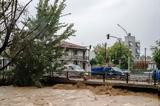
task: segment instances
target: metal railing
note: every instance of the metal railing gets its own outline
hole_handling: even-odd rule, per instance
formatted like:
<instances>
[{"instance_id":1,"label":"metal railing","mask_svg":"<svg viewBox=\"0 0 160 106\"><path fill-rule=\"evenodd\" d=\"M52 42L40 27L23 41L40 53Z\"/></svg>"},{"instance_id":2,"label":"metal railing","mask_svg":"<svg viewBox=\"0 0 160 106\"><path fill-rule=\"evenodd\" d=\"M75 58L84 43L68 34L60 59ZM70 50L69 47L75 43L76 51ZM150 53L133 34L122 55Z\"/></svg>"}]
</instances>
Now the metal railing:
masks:
<instances>
[{"instance_id":1,"label":"metal railing","mask_svg":"<svg viewBox=\"0 0 160 106\"><path fill-rule=\"evenodd\" d=\"M74 55L71 55L67 56L63 56L62 55L61 60L75 60L86 61L90 58L87 56L82 56Z\"/></svg>"},{"instance_id":2,"label":"metal railing","mask_svg":"<svg viewBox=\"0 0 160 106\"><path fill-rule=\"evenodd\" d=\"M158 82L158 80L156 81L153 79L151 74L139 74L125 73L125 75L124 76L114 75L109 75L106 73L98 73L94 74L90 72L84 72L68 71L54 71L52 76L51 74L50 76L50 73L47 73L43 76L46 77L60 77L65 78L71 80L78 80L82 81L82 80L95 82L99 82L108 83L106 82L113 83L117 83L134 84L147 85L160 86L160 79ZM13 73L10 71L6 71L4 72L0 72L0 85L2 85L2 84L7 82L7 83L11 81L12 83L13 79Z\"/></svg>"},{"instance_id":3,"label":"metal railing","mask_svg":"<svg viewBox=\"0 0 160 106\"><path fill-rule=\"evenodd\" d=\"M160 85L160 81L154 81L154 79L153 79L151 74L139 74L125 73L125 75L124 76L114 75L108 75L106 72L105 74L103 73L92 74L91 72L79 72L71 71L67 71L65 72L55 72L55 77L64 77L71 80L84 80L96 82L101 82L106 83L104 82L114 83L118 83L133 84L149 85L158 85L158 86Z\"/></svg>"}]
</instances>

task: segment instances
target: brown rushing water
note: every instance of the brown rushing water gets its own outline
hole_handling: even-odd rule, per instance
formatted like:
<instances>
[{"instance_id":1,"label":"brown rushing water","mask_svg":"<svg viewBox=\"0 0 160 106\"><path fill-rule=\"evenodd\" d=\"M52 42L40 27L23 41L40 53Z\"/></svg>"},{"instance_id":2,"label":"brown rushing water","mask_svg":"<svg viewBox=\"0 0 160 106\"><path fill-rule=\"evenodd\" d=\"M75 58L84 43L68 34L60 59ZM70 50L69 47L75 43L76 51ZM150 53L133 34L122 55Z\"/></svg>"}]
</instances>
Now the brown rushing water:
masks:
<instances>
[{"instance_id":1,"label":"brown rushing water","mask_svg":"<svg viewBox=\"0 0 160 106\"><path fill-rule=\"evenodd\" d=\"M113 95L109 96L108 94L106 95L98 95L90 90L86 89L73 89L69 90L63 89L62 88L63 87L67 86L58 85L57 87L57 85L53 87L38 88L32 87L11 87L13 86L0 87L0 106L160 106L158 98L155 97L147 94L136 94L136 95L133 93L125 95L124 93L117 95ZM60 88L62 89L54 89L58 87L62 87ZM72 85L67 85L70 86Z\"/></svg>"}]
</instances>

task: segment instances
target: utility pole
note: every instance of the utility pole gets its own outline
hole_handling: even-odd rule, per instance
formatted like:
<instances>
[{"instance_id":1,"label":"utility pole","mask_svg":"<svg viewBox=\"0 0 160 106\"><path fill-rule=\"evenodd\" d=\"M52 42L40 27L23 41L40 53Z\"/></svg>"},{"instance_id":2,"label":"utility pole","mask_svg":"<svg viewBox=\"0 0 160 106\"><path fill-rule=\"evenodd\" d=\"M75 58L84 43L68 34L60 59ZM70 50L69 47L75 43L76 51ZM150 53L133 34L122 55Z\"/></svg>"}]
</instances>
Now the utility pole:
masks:
<instances>
[{"instance_id":1,"label":"utility pole","mask_svg":"<svg viewBox=\"0 0 160 106\"><path fill-rule=\"evenodd\" d=\"M145 70L145 72L147 68L146 65L146 52L147 48L144 49L145 57L145 68L144 66Z\"/></svg>"},{"instance_id":2,"label":"utility pole","mask_svg":"<svg viewBox=\"0 0 160 106\"><path fill-rule=\"evenodd\" d=\"M105 62L107 65L107 43L105 43Z\"/></svg>"},{"instance_id":3,"label":"utility pole","mask_svg":"<svg viewBox=\"0 0 160 106\"><path fill-rule=\"evenodd\" d=\"M128 57L128 71L130 71L130 64L131 66L130 62L131 60L129 55Z\"/></svg>"},{"instance_id":4,"label":"utility pole","mask_svg":"<svg viewBox=\"0 0 160 106\"><path fill-rule=\"evenodd\" d=\"M128 33L125 28L124 28L119 24L116 25L121 28L126 34L127 36L131 34L132 33ZM128 71L130 71L130 66L131 58L128 54ZM128 48L130 48L130 45L128 40Z\"/></svg>"},{"instance_id":5,"label":"utility pole","mask_svg":"<svg viewBox=\"0 0 160 106\"><path fill-rule=\"evenodd\" d=\"M121 38L118 39L120 46L120 51L119 64L120 69L121 67L121 65L122 61L121 63L122 59L122 49Z\"/></svg>"},{"instance_id":6,"label":"utility pole","mask_svg":"<svg viewBox=\"0 0 160 106\"><path fill-rule=\"evenodd\" d=\"M90 62L90 54L92 46L93 45L89 45L88 54L88 59Z\"/></svg>"},{"instance_id":7,"label":"utility pole","mask_svg":"<svg viewBox=\"0 0 160 106\"><path fill-rule=\"evenodd\" d=\"M121 38L114 36L110 36L112 35L108 34L106 35L107 39L114 38L116 38L118 41L120 45L120 48L123 48L122 47L121 42ZM121 63L122 55L121 57L122 53L122 50L120 49L120 54L119 61L119 66L121 69Z\"/></svg>"}]
</instances>

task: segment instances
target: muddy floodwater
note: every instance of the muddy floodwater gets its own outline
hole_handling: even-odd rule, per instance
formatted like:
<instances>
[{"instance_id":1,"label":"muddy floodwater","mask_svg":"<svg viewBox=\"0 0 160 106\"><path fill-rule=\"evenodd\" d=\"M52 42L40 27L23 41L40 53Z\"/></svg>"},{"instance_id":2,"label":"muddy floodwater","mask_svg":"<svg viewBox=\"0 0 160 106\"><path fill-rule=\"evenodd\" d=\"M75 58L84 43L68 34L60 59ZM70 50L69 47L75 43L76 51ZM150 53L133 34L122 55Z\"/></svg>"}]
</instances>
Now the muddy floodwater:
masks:
<instances>
[{"instance_id":1,"label":"muddy floodwater","mask_svg":"<svg viewBox=\"0 0 160 106\"><path fill-rule=\"evenodd\" d=\"M141 94L137 95L131 95L133 94L127 95L106 95L98 95L92 92L91 90L87 89L73 89L69 90L61 89L53 89L53 87L36 88L34 87L18 87L6 86L4 87L0 87L0 106L160 106L160 102L159 102L158 98Z\"/></svg>"}]
</instances>

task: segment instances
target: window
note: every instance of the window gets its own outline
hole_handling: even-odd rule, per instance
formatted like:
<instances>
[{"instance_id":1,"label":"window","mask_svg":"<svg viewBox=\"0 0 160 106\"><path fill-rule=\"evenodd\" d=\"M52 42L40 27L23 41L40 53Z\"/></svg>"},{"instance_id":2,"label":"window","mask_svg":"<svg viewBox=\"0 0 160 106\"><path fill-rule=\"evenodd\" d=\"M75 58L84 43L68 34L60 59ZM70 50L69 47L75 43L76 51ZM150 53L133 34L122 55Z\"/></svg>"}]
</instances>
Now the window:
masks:
<instances>
[{"instance_id":1,"label":"window","mask_svg":"<svg viewBox=\"0 0 160 106\"><path fill-rule=\"evenodd\" d=\"M139 49L138 49L136 49L136 53L138 53L139 55L140 51Z\"/></svg>"},{"instance_id":2,"label":"window","mask_svg":"<svg viewBox=\"0 0 160 106\"><path fill-rule=\"evenodd\" d=\"M78 62L76 61L74 61L73 64L78 65Z\"/></svg>"},{"instance_id":3,"label":"window","mask_svg":"<svg viewBox=\"0 0 160 106\"><path fill-rule=\"evenodd\" d=\"M129 42L129 46L130 48L133 44L130 40Z\"/></svg>"},{"instance_id":4,"label":"window","mask_svg":"<svg viewBox=\"0 0 160 106\"><path fill-rule=\"evenodd\" d=\"M139 47L140 47L140 43L138 42L136 42L136 46Z\"/></svg>"},{"instance_id":5,"label":"window","mask_svg":"<svg viewBox=\"0 0 160 106\"><path fill-rule=\"evenodd\" d=\"M74 50L74 55L77 55L78 51L77 53L77 50Z\"/></svg>"},{"instance_id":6,"label":"window","mask_svg":"<svg viewBox=\"0 0 160 106\"><path fill-rule=\"evenodd\" d=\"M70 51L68 50L70 49L66 49L66 52Z\"/></svg>"},{"instance_id":7,"label":"window","mask_svg":"<svg viewBox=\"0 0 160 106\"><path fill-rule=\"evenodd\" d=\"M69 66L69 70L73 70L75 69L71 66Z\"/></svg>"}]
</instances>

